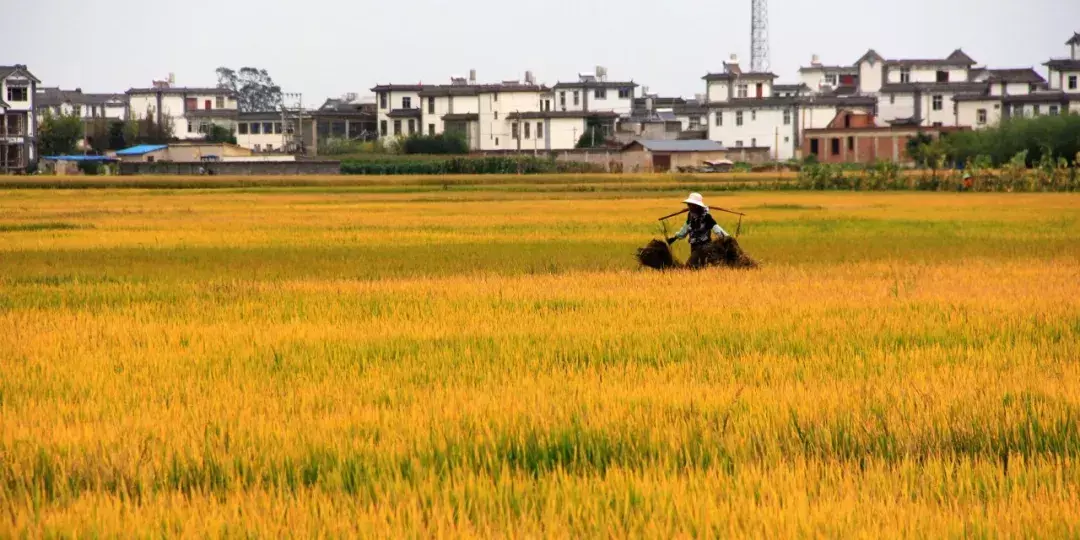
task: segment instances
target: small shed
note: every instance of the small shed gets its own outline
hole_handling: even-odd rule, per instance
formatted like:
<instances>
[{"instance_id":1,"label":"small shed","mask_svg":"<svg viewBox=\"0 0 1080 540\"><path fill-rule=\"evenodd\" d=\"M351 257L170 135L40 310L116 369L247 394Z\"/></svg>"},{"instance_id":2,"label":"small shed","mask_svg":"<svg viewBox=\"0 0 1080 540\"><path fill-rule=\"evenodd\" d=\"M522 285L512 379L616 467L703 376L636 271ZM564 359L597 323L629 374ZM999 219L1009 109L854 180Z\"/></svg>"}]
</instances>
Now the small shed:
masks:
<instances>
[{"instance_id":1,"label":"small shed","mask_svg":"<svg viewBox=\"0 0 1080 540\"><path fill-rule=\"evenodd\" d=\"M147 162L164 161L167 155L168 145L155 145L145 144L127 148L116 152L116 156L124 162Z\"/></svg>"},{"instance_id":2,"label":"small shed","mask_svg":"<svg viewBox=\"0 0 1080 540\"><path fill-rule=\"evenodd\" d=\"M700 167L706 162L727 159L727 149L718 142L710 140L636 140L621 148L625 170L639 170L657 172L668 172L683 167Z\"/></svg>"}]
</instances>

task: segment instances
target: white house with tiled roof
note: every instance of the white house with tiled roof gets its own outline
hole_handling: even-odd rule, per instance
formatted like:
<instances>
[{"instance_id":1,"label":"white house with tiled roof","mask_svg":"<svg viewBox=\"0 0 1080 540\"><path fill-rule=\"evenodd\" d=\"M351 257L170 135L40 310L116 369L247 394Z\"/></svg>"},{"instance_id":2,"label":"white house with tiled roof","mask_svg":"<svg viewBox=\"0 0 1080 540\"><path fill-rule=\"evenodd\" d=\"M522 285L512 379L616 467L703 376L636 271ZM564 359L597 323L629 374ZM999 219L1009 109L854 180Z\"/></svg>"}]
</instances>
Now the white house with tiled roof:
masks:
<instances>
[{"instance_id":1,"label":"white house with tiled roof","mask_svg":"<svg viewBox=\"0 0 1080 540\"><path fill-rule=\"evenodd\" d=\"M1080 33L1076 33L1065 43L1069 51L1069 56L1050 60L1044 64L1048 69L1048 85L1050 89L1064 92L1071 95L1080 95Z\"/></svg>"},{"instance_id":2,"label":"white house with tiled roof","mask_svg":"<svg viewBox=\"0 0 1080 540\"><path fill-rule=\"evenodd\" d=\"M775 85L776 74L743 71L734 55L729 62L725 62L723 72L706 74L703 79L706 83L706 106L708 110L708 138L730 148L769 148L773 159L781 161L799 157L799 147L803 130L826 127L842 109L864 112L872 111L875 104L875 98L811 88L805 82L794 85Z\"/></svg>"},{"instance_id":3,"label":"white house with tiled roof","mask_svg":"<svg viewBox=\"0 0 1080 540\"><path fill-rule=\"evenodd\" d=\"M36 89L40 81L23 65L0 66L0 174L24 171L38 159L36 142L37 132L37 124L35 108Z\"/></svg>"},{"instance_id":4,"label":"white house with tiled roof","mask_svg":"<svg viewBox=\"0 0 1080 540\"><path fill-rule=\"evenodd\" d=\"M129 102L130 114L137 119L151 118L160 126L167 118L172 124L174 137L181 140L200 139L204 138L214 123L235 132L238 113L238 105L235 94L228 89L212 88L174 87L171 81L156 81L151 88L132 88L126 92Z\"/></svg>"},{"instance_id":5,"label":"white house with tiled roof","mask_svg":"<svg viewBox=\"0 0 1080 540\"><path fill-rule=\"evenodd\" d=\"M38 88L35 104L38 114L39 122L46 111L54 115L75 115L87 121L99 119L119 121L125 121L128 117L128 97L124 94L94 93L84 93L80 87L73 90L64 90L54 87Z\"/></svg>"}]
</instances>

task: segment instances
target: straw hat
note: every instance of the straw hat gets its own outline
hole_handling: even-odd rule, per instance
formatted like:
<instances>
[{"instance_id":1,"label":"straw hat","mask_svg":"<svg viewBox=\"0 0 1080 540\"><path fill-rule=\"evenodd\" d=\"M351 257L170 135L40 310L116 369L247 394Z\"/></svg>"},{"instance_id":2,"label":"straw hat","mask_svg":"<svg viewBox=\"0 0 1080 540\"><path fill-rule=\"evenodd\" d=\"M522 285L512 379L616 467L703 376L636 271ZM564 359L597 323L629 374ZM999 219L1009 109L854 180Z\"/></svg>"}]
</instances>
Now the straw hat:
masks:
<instances>
[{"instance_id":1,"label":"straw hat","mask_svg":"<svg viewBox=\"0 0 1080 540\"><path fill-rule=\"evenodd\" d=\"M707 210L708 208L704 203L702 195L699 193L691 193L687 199L683 202L687 204L692 204L698 206Z\"/></svg>"}]
</instances>

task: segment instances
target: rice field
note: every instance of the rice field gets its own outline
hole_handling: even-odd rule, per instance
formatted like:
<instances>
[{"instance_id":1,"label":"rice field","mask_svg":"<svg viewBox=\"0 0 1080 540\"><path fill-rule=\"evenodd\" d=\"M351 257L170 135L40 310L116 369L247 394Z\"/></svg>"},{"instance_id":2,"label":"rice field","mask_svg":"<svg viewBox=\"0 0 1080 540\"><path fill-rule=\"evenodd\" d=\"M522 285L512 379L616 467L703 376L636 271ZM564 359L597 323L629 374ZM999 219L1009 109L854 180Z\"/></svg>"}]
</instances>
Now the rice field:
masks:
<instances>
[{"instance_id":1,"label":"rice field","mask_svg":"<svg viewBox=\"0 0 1080 540\"><path fill-rule=\"evenodd\" d=\"M664 190L588 191L429 190L416 183L385 192L330 186L311 188L0 190L0 536L727 537L1078 537L1080 525L1080 194L805 193L705 192L711 204L748 212L739 241L762 269L659 273L635 269L634 250L662 233L654 218L678 210L684 187L674 182Z\"/></svg>"}]
</instances>

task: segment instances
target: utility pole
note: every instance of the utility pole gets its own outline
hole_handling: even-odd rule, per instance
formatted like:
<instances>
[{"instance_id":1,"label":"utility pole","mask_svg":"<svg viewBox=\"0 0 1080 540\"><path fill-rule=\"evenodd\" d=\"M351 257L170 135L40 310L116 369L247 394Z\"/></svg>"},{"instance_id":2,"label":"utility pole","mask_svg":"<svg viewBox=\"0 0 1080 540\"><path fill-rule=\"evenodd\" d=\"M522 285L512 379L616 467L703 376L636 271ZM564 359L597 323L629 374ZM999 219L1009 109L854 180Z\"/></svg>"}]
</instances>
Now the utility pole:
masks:
<instances>
[{"instance_id":1,"label":"utility pole","mask_svg":"<svg viewBox=\"0 0 1080 540\"><path fill-rule=\"evenodd\" d=\"M770 65L770 58L768 28L768 0L751 0L752 4L751 11L751 70L755 72L768 72Z\"/></svg>"}]
</instances>

